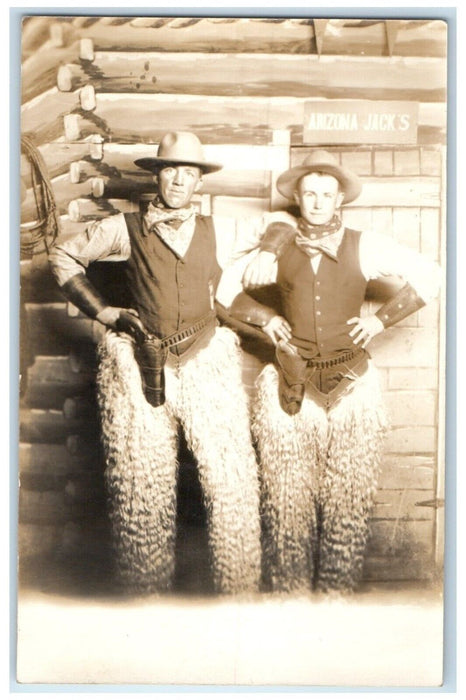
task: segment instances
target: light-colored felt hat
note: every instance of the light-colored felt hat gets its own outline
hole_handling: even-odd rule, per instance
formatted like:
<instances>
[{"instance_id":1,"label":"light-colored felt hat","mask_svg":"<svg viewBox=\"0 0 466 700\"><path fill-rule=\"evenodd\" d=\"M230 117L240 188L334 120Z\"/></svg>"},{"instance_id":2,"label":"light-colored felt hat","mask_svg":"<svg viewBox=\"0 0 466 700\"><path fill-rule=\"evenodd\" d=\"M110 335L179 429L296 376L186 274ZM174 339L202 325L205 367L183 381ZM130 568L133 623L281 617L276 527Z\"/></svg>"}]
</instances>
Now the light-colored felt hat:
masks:
<instances>
[{"instance_id":1,"label":"light-colored felt hat","mask_svg":"<svg viewBox=\"0 0 466 700\"><path fill-rule=\"evenodd\" d=\"M172 165L190 165L198 167L205 174L215 172L222 169L222 165L214 163L209 163L205 161L202 144L197 136L191 132L183 132L169 132L164 135L159 144L156 156L152 157L147 157L135 160L135 164L143 169L156 173L163 168Z\"/></svg>"},{"instance_id":2,"label":"light-colored felt hat","mask_svg":"<svg viewBox=\"0 0 466 700\"><path fill-rule=\"evenodd\" d=\"M356 174L340 165L334 155L327 151L322 149L317 149L307 156L301 165L291 168L280 175L276 183L278 191L286 197L292 200L299 180L306 175L315 172L319 172L334 176L339 181L341 190L344 194L343 204L349 203L357 198L361 192L362 186L360 179Z\"/></svg>"}]
</instances>

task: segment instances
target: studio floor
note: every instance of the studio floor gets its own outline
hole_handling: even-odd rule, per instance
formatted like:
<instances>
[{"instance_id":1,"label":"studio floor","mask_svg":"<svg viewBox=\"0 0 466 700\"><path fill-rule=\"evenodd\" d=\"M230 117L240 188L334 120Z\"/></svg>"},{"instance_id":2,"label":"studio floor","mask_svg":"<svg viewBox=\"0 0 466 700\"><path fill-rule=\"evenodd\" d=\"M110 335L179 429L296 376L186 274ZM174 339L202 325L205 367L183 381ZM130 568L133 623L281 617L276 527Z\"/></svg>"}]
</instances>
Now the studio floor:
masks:
<instances>
[{"instance_id":1,"label":"studio floor","mask_svg":"<svg viewBox=\"0 0 466 700\"><path fill-rule=\"evenodd\" d=\"M264 594L240 599L217 597L208 592L199 594L199 581L194 581L191 567L191 582L178 571L178 592L159 596L124 597L111 591L100 570L78 562L66 566L62 562L39 567L29 566L22 572L18 589L17 626L17 680L26 690L40 684L125 684L128 689L146 686L169 687L218 686L236 688L241 686L289 689L306 687L431 688L442 685L443 633L443 595L438 586L413 583L364 584L358 592L347 598L331 598L323 596L273 596Z\"/></svg>"}]
</instances>

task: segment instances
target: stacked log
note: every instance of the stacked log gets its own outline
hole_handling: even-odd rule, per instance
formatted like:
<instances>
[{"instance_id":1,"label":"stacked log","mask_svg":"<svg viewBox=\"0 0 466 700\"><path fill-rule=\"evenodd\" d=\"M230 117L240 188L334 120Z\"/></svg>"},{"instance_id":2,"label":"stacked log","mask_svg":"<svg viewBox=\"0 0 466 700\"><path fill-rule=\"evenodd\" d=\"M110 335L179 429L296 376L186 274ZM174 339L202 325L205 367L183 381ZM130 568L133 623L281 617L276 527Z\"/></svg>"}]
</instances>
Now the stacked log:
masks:
<instances>
[{"instance_id":1,"label":"stacked log","mask_svg":"<svg viewBox=\"0 0 466 700\"><path fill-rule=\"evenodd\" d=\"M265 97L260 94L251 97L188 95L145 93L101 93L96 96L96 105L94 111L75 111L64 118L64 130L68 140L83 139L97 133L105 139L125 143L148 143L157 144L169 125L175 130L194 130L204 143L266 144L271 142L271 133L275 130L290 130L293 145L302 143L305 105L311 100L318 99L310 86L310 97ZM419 142L445 142L446 116L445 104L441 102L424 102L419 105ZM76 93L63 93L70 96ZM206 110L209 116L206 122Z\"/></svg>"},{"instance_id":2,"label":"stacked log","mask_svg":"<svg viewBox=\"0 0 466 700\"><path fill-rule=\"evenodd\" d=\"M207 53L217 52L244 53L248 52L302 54L314 53L380 56L396 55L401 56L417 56L421 55L445 56L446 24L438 20L388 20L336 19L320 20L305 18L273 18L209 17L184 18L178 17L94 17L88 18L78 17L71 20L72 28L97 50L114 51L123 47L129 51L171 51Z\"/></svg>"},{"instance_id":3,"label":"stacked log","mask_svg":"<svg viewBox=\"0 0 466 700\"><path fill-rule=\"evenodd\" d=\"M425 57L388 59L375 57L369 61L366 57L355 57L275 54L204 54L156 53L150 52L129 54L116 52L95 52L92 61L65 64L58 69L57 84L60 91L71 92L83 88L91 81L97 93L171 94L252 97L259 95L267 97L309 97L329 99L344 99L351 89L352 99L412 100L426 102L444 101L445 97L445 61L440 58ZM195 65L196 71L187 73L186 66L191 63ZM429 72L429 83L422 81ZM246 81L241 76L248 76Z\"/></svg>"}]
</instances>

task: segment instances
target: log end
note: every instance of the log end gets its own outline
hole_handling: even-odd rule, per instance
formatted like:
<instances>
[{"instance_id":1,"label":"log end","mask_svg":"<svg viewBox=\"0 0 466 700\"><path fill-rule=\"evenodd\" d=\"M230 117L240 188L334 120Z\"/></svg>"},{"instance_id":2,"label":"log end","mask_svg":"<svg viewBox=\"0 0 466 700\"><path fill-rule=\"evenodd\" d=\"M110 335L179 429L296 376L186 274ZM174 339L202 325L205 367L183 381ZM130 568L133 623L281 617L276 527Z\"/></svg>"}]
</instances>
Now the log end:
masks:
<instances>
[{"instance_id":1,"label":"log end","mask_svg":"<svg viewBox=\"0 0 466 700\"><path fill-rule=\"evenodd\" d=\"M70 220L74 222L79 222L81 218L81 214L80 210L79 201L77 200L73 200L69 203L68 208L68 215Z\"/></svg>"},{"instance_id":2,"label":"log end","mask_svg":"<svg viewBox=\"0 0 466 700\"><path fill-rule=\"evenodd\" d=\"M57 86L60 91L67 92L71 91L73 82L72 77L72 73L68 65L63 65L59 67L57 74Z\"/></svg>"},{"instance_id":3,"label":"log end","mask_svg":"<svg viewBox=\"0 0 466 700\"><path fill-rule=\"evenodd\" d=\"M91 135L90 142L89 153L92 160L102 160L103 156L103 144L104 140L102 136L98 134Z\"/></svg>"},{"instance_id":4,"label":"log end","mask_svg":"<svg viewBox=\"0 0 466 700\"><path fill-rule=\"evenodd\" d=\"M82 109L85 111L91 111L95 109L96 105L95 89L92 84L88 84L81 89L79 93L80 104Z\"/></svg>"},{"instance_id":5,"label":"log end","mask_svg":"<svg viewBox=\"0 0 466 700\"><path fill-rule=\"evenodd\" d=\"M104 192L104 182L102 178L92 178L91 181L91 188L92 196L96 198L99 198L103 196Z\"/></svg>"},{"instance_id":6,"label":"log end","mask_svg":"<svg viewBox=\"0 0 466 700\"><path fill-rule=\"evenodd\" d=\"M69 174L70 182L74 184L78 184L80 182L81 172L81 167L79 162L73 162L70 166Z\"/></svg>"},{"instance_id":7,"label":"log end","mask_svg":"<svg viewBox=\"0 0 466 700\"><path fill-rule=\"evenodd\" d=\"M79 56L81 60L94 61L94 47L92 39L88 38L82 38L80 42L80 47Z\"/></svg>"},{"instance_id":8,"label":"log end","mask_svg":"<svg viewBox=\"0 0 466 700\"><path fill-rule=\"evenodd\" d=\"M76 114L69 114L64 116L64 129L65 139L68 141L74 141L79 140L81 134L80 129L80 116Z\"/></svg>"}]
</instances>

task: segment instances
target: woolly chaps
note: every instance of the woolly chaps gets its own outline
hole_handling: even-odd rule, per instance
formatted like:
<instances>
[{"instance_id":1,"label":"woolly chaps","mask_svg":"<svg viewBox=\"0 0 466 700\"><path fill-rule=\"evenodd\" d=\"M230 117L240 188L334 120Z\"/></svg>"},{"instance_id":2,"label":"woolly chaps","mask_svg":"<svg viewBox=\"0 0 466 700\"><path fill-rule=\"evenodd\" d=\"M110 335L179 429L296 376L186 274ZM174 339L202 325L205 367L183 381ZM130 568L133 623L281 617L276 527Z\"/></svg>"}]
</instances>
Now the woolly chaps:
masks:
<instances>
[{"instance_id":1,"label":"woolly chaps","mask_svg":"<svg viewBox=\"0 0 466 700\"><path fill-rule=\"evenodd\" d=\"M178 367L166 366L166 403L154 409L143 397L139 368L135 362L132 340L108 331L99 348L98 397L101 419L102 436L106 457L106 481L118 579L127 591L154 592L169 589L173 580L176 525L177 438L179 423L183 427L188 445L196 458L207 513L209 542L215 588L220 593L236 593L257 590L260 578L260 556L259 488L256 459L251 440L247 400L241 381L241 357L237 336L228 328L217 328L210 343Z\"/></svg>"},{"instance_id":2,"label":"woolly chaps","mask_svg":"<svg viewBox=\"0 0 466 700\"><path fill-rule=\"evenodd\" d=\"M338 590L349 591L354 589L361 577L364 551L368 533L368 519L375 495L386 421L376 369L371 366L362 377L357 378L351 391L343 396L328 412L317 404L306 394L300 412L292 417L284 412L279 405L277 372L273 365L267 365L258 378L256 399L253 408L253 433L257 442L260 457L261 503L263 526L264 579L267 587L274 591Z\"/></svg>"}]
</instances>

